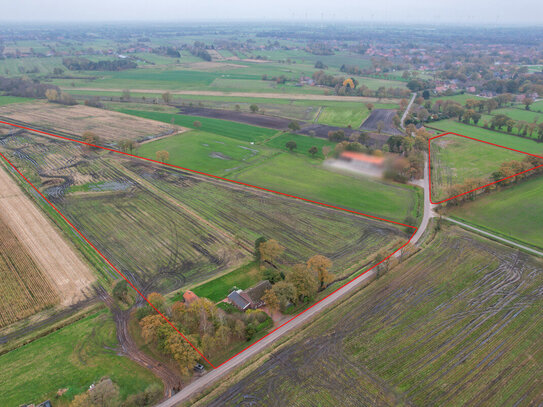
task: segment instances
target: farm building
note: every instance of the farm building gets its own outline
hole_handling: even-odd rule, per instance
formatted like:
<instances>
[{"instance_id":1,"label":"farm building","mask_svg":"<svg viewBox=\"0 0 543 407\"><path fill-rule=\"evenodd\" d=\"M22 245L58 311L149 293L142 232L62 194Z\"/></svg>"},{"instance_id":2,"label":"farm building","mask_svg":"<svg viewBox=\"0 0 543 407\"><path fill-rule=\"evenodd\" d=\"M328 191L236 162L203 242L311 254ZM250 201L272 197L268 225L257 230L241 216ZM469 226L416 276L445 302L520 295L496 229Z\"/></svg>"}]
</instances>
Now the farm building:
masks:
<instances>
[{"instance_id":1,"label":"farm building","mask_svg":"<svg viewBox=\"0 0 543 407\"><path fill-rule=\"evenodd\" d=\"M369 170L379 171L383 169L384 165L384 157L372 156L366 154L348 151L344 151L340 156L341 159L349 162L359 167Z\"/></svg>"},{"instance_id":2,"label":"farm building","mask_svg":"<svg viewBox=\"0 0 543 407\"><path fill-rule=\"evenodd\" d=\"M185 305L189 305L193 302L198 299L198 296L191 291L187 291L183 294L183 298Z\"/></svg>"},{"instance_id":3,"label":"farm building","mask_svg":"<svg viewBox=\"0 0 543 407\"><path fill-rule=\"evenodd\" d=\"M241 310L254 309L260 308L266 304L261 300L266 290L271 289L271 283L267 280L265 280L260 282L252 287L245 290L236 290L231 292L228 296L228 301L235 306Z\"/></svg>"}]
</instances>

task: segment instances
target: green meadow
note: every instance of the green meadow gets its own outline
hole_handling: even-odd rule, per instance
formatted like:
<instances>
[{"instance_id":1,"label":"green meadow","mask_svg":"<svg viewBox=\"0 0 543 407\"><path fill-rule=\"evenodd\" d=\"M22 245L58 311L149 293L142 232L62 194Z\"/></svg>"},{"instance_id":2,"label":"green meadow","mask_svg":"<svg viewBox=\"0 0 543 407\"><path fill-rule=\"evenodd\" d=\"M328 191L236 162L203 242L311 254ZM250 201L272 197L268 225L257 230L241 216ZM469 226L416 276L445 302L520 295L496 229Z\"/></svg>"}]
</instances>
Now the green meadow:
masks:
<instances>
[{"instance_id":1,"label":"green meadow","mask_svg":"<svg viewBox=\"0 0 543 407\"><path fill-rule=\"evenodd\" d=\"M161 386L161 382L151 372L125 357L118 355L115 325L108 310L104 310L93 314L37 340L0 356L0 404L4 406L16 406L26 403L38 403L49 399L54 400L54 405L66 405L74 396L87 390L91 384L106 376L112 379L119 387L122 399L132 394L144 391L149 385L153 384ZM60 389L68 389L60 399L56 399L56 392Z\"/></svg>"},{"instance_id":2,"label":"green meadow","mask_svg":"<svg viewBox=\"0 0 543 407\"><path fill-rule=\"evenodd\" d=\"M517 185L510 186L482 196L471 202L467 202L460 206L452 209L450 213L453 216L489 230L494 231L501 235L538 247L543 248L543 200L543 177L541 175L524 181Z\"/></svg>"}]
</instances>

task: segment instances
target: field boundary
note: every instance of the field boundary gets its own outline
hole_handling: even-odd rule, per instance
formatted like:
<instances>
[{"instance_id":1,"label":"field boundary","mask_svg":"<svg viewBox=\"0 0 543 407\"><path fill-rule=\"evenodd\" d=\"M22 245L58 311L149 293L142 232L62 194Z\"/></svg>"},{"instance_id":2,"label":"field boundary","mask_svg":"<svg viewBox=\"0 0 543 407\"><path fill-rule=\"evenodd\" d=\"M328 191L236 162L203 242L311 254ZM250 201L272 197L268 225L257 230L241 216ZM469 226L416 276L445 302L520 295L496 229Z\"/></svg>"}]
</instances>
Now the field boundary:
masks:
<instances>
[{"instance_id":1,"label":"field boundary","mask_svg":"<svg viewBox=\"0 0 543 407\"><path fill-rule=\"evenodd\" d=\"M482 140L452 132L448 132L428 138L428 160L429 182L429 186L430 192L429 197L431 204L440 204L456 198L487 187L517 176L543 167L543 164L498 180L451 197L444 199L440 201L434 202L432 198L432 192L431 149L431 141L438 138L448 135L453 135L486 144L505 149L530 156L543 159L543 156L538 155L518 150Z\"/></svg>"},{"instance_id":2,"label":"field boundary","mask_svg":"<svg viewBox=\"0 0 543 407\"><path fill-rule=\"evenodd\" d=\"M19 128L29 131L77 143L123 155L155 163L166 167L170 167L248 187L299 200L330 208L347 212L413 229L413 232L406 243L401 246L389 255L360 274L345 283L321 299L297 314L258 340L226 360L216 366L212 364L198 348L192 344L180 330L144 296L142 292L137 289L122 272L115 267L95 246L57 209L55 205L44 196L21 172L18 168L1 153L0 156L34 189L62 218L76 232L97 252L99 256L119 274L163 319L211 366L215 369L219 367L242 353L262 340L300 316L346 286L350 284L393 256L409 243L417 232L417 227L337 206L261 187L222 177L192 169L185 168L171 164L163 163L156 160L135 155L110 148L96 145L70 138L4 121L0 121L0 123Z\"/></svg>"}]
</instances>

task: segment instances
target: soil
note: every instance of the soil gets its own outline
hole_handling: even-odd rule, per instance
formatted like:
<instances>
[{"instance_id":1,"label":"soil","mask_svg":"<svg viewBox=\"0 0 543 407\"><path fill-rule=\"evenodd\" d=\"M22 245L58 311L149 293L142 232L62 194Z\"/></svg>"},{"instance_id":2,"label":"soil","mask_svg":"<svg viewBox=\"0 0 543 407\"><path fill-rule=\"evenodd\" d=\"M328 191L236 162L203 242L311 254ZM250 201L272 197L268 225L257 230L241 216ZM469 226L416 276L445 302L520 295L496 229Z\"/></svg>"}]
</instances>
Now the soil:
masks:
<instances>
[{"instance_id":1,"label":"soil","mask_svg":"<svg viewBox=\"0 0 543 407\"><path fill-rule=\"evenodd\" d=\"M396 110L390 109L374 109L368 118L364 122L359 129L366 131L378 131L377 125L379 121L382 121L384 124L381 132L391 135L404 135L401 131L394 127L392 119L396 114Z\"/></svg>"},{"instance_id":2,"label":"soil","mask_svg":"<svg viewBox=\"0 0 543 407\"><path fill-rule=\"evenodd\" d=\"M56 289L63 305L72 305L91 296L92 292L91 284L95 281L92 271L66 242L58 231L35 205L24 193L3 168L0 171L0 208L1 206L0 216L16 236Z\"/></svg>"},{"instance_id":3,"label":"soil","mask_svg":"<svg viewBox=\"0 0 543 407\"><path fill-rule=\"evenodd\" d=\"M292 120L284 118L272 116L227 110L196 107L181 107L178 113L187 115L207 117L244 123L257 126L278 129L286 129Z\"/></svg>"},{"instance_id":4,"label":"soil","mask_svg":"<svg viewBox=\"0 0 543 407\"><path fill-rule=\"evenodd\" d=\"M307 135L311 135L313 131L315 136L316 137L328 139L328 133L331 131L343 130L346 136L349 137L351 133L359 130L357 129L352 129L339 127L320 124L310 124L302 127L297 133Z\"/></svg>"},{"instance_id":5,"label":"soil","mask_svg":"<svg viewBox=\"0 0 543 407\"><path fill-rule=\"evenodd\" d=\"M0 108L0 115L6 117L6 122L10 119L27 123L34 126L40 126L43 130L54 129L81 137L84 132L90 131L99 136L102 142L116 142L127 139L140 141L151 138L155 138L183 130L182 128L152 120L82 105L66 106L40 101L31 103L7 105Z\"/></svg>"}]
</instances>

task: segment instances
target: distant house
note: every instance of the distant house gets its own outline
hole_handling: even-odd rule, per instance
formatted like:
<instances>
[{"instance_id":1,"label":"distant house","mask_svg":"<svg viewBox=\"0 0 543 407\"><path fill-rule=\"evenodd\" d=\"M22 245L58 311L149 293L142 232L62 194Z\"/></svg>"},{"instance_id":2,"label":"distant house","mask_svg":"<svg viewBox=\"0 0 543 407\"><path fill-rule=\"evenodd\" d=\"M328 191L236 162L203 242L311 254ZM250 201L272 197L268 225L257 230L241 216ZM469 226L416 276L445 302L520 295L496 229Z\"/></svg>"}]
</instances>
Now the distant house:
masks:
<instances>
[{"instance_id":1,"label":"distant house","mask_svg":"<svg viewBox=\"0 0 543 407\"><path fill-rule=\"evenodd\" d=\"M185 305L189 305L193 302L198 299L198 296L191 291L187 291L183 294L183 298Z\"/></svg>"},{"instance_id":2,"label":"distant house","mask_svg":"<svg viewBox=\"0 0 543 407\"><path fill-rule=\"evenodd\" d=\"M243 311L250 309L256 309L266 305L262 299L263 295L265 294L266 290L271 289L271 283L267 280L265 280L260 282L252 287L245 290L236 290L231 292L228 296L228 301L239 309Z\"/></svg>"},{"instance_id":3,"label":"distant house","mask_svg":"<svg viewBox=\"0 0 543 407\"><path fill-rule=\"evenodd\" d=\"M347 161L355 162L358 164L369 167L378 168L382 168L384 164L384 157L372 156L366 154L348 151L344 151L341 155L340 158Z\"/></svg>"}]
</instances>

